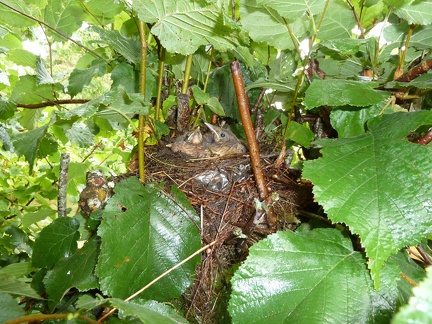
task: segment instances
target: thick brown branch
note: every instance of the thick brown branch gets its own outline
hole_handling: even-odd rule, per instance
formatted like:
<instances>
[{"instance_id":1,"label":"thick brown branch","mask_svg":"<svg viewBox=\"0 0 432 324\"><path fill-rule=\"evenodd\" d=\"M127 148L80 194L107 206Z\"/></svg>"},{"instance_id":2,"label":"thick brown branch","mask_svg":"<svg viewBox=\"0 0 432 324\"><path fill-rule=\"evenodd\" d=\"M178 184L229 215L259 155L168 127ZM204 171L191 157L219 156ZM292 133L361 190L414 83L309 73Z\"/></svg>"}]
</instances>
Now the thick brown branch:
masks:
<instances>
[{"instance_id":1,"label":"thick brown branch","mask_svg":"<svg viewBox=\"0 0 432 324\"><path fill-rule=\"evenodd\" d=\"M62 100L54 100L52 101L35 104L16 104L16 107L30 109L37 109L52 106L64 104L82 104L86 103L90 101L90 99L66 99Z\"/></svg>"},{"instance_id":2,"label":"thick brown branch","mask_svg":"<svg viewBox=\"0 0 432 324\"><path fill-rule=\"evenodd\" d=\"M417 144L424 145L429 144L432 140L432 128L430 128L426 134L419 138L416 142Z\"/></svg>"},{"instance_id":3,"label":"thick brown branch","mask_svg":"<svg viewBox=\"0 0 432 324\"><path fill-rule=\"evenodd\" d=\"M249 148L251 163L260 199L266 203L270 207L266 215L269 226L272 230L276 228L276 219L274 215L273 210L271 207L271 198L268 197L268 192L262 169L258 144L255 135L249 110L249 102L245 90L244 83L241 72L240 65L238 61L231 62L231 69L234 86L236 92L239 110L242 122L245 132Z\"/></svg>"},{"instance_id":4,"label":"thick brown branch","mask_svg":"<svg viewBox=\"0 0 432 324\"><path fill-rule=\"evenodd\" d=\"M427 72L431 69L432 69L432 59L428 59L420 63L405 73L395 80L395 81L402 82L409 82L414 79Z\"/></svg>"}]
</instances>

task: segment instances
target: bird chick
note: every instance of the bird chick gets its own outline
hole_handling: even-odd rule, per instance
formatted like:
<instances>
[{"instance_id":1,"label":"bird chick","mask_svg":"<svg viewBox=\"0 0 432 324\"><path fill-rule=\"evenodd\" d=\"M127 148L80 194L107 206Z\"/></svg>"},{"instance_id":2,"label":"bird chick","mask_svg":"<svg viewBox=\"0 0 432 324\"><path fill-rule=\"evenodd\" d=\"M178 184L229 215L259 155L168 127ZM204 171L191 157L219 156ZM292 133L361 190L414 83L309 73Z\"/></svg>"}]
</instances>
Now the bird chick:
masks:
<instances>
[{"instance_id":1,"label":"bird chick","mask_svg":"<svg viewBox=\"0 0 432 324\"><path fill-rule=\"evenodd\" d=\"M203 136L203 142L206 148L209 152L211 156L222 156L236 154L242 154L246 152L246 148L236 136L230 131L226 129L207 123L204 124L209 128L210 132Z\"/></svg>"},{"instance_id":2,"label":"bird chick","mask_svg":"<svg viewBox=\"0 0 432 324\"><path fill-rule=\"evenodd\" d=\"M176 139L174 143L165 146L170 147L173 152L180 152L188 155L194 157L206 157L208 156L205 152L203 141L203 137L201 133L199 126L193 132L180 136Z\"/></svg>"},{"instance_id":3,"label":"bird chick","mask_svg":"<svg viewBox=\"0 0 432 324\"><path fill-rule=\"evenodd\" d=\"M195 158L199 158L215 156L223 156L233 154L238 154L245 153L246 149L233 133L226 129L206 123L205 124L210 131L203 136L199 128L192 132L178 137L174 143L166 145L174 152L180 152Z\"/></svg>"}]
</instances>

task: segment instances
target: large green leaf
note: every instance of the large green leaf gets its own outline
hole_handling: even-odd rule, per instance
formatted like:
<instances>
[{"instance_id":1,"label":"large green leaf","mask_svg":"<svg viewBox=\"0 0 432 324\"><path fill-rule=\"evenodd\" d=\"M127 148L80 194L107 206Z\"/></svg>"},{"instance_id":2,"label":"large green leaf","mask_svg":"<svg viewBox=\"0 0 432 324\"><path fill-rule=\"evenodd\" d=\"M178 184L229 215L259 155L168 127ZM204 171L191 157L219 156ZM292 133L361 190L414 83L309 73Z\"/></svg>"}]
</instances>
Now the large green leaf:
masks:
<instances>
[{"instance_id":1,"label":"large green leaf","mask_svg":"<svg viewBox=\"0 0 432 324\"><path fill-rule=\"evenodd\" d=\"M102 60L95 60L89 68L83 69L74 69L71 74L69 80L68 88L68 92L73 98L77 94L82 91L82 89L90 83L94 76L101 76L105 74L107 69L107 63Z\"/></svg>"},{"instance_id":2,"label":"large green leaf","mask_svg":"<svg viewBox=\"0 0 432 324\"><path fill-rule=\"evenodd\" d=\"M326 1L318 0L293 0L289 1L279 0L256 0L257 4L263 6L272 8L278 12L282 16L290 20L294 20L298 18L303 16L314 15L322 13Z\"/></svg>"},{"instance_id":3,"label":"large green leaf","mask_svg":"<svg viewBox=\"0 0 432 324\"><path fill-rule=\"evenodd\" d=\"M122 318L126 318L131 316L139 318L143 323L162 323L166 324L173 323L185 323L183 324L190 323L178 314L175 310L168 305L151 300L145 301L140 300L136 301L126 302L120 299L114 298L107 299L112 306L117 308L120 310L120 314Z\"/></svg>"},{"instance_id":4,"label":"large green leaf","mask_svg":"<svg viewBox=\"0 0 432 324\"><path fill-rule=\"evenodd\" d=\"M321 150L323 157L313 161L306 161L303 176L313 182L315 199L322 204L331 221L345 223L353 233L359 234L369 260L369 264L376 286L379 287L379 273L380 269L389 256L405 246L418 244L430 231L432 224L432 205L431 201L432 189L430 148L408 142L404 137L419 126L432 124L432 111L420 111L413 113L396 113L377 117L368 123L369 132L360 136L343 139L318 141L325 148Z\"/></svg>"},{"instance_id":5,"label":"large green leaf","mask_svg":"<svg viewBox=\"0 0 432 324\"><path fill-rule=\"evenodd\" d=\"M2 24L6 24L12 26L22 28L30 27L36 25L36 21L30 19L17 12L12 10L4 5L0 5L0 20ZM23 0L5 0L1 2L3 2L11 7L20 11L26 14L31 15L37 12L36 8L34 6L34 2L30 4L29 1ZM45 5L44 1L41 1L41 6Z\"/></svg>"},{"instance_id":6,"label":"large green leaf","mask_svg":"<svg viewBox=\"0 0 432 324\"><path fill-rule=\"evenodd\" d=\"M390 96L390 93L381 91L377 91L373 89L378 84L365 82L333 79L323 80L316 79L306 91L306 97L304 103L308 109L324 105L331 106L340 106L349 105L359 107L372 105L377 103L383 101Z\"/></svg>"},{"instance_id":7,"label":"large green leaf","mask_svg":"<svg viewBox=\"0 0 432 324\"><path fill-rule=\"evenodd\" d=\"M32 266L37 267L41 267L51 268L62 258L71 256L77 250L77 241L79 238L79 223L76 219L67 217L62 217L56 219L42 230L34 243L32 259Z\"/></svg>"},{"instance_id":8,"label":"large green leaf","mask_svg":"<svg viewBox=\"0 0 432 324\"><path fill-rule=\"evenodd\" d=\"M400 309L400 311L395 317L391 323L397 324L414 323L420 324L425 323L432 323L432 267L427 268L427 278L418 286L413 289L414 295L409 301L409 304Z\"/></svg>"},{"instance_id":9,"label":"large green leaf","mask_svg":"<svg viewBox=\"0 0 432 324\"><path fill-rule=\"evenodd\" d=\"M387 323L395 307L396 294L381 296L374 291L372 281L365 265L365 260L361 253L353 251L350 239L334 229L316 229L312 231L289 232L278 232L252 246L247 259L232 278L232 292L229 306L229 310L234 323L318 323L359 323L376 322L379 317Z\"/></svg>"},{"instance_id":10,"label":"large green leaf","mask_svg":"<svg viewBox=\"0 0 432 324\"><path fill-rule=\"evenodd\" d=\"M61 300L65 293L67 293L71 288L75 287L82 291L98 287L97 280L93 273L96 263L98 251L98 243L96 239L91 239L80 249L76 251L72 256L60 259L55 265L53 269L48 272L44 280L44 282L48 296L50 299L50 308L53 309Z\"/></svg>"},{"instance_id":11,"label":"large green leaf","mask_svg":"<svg viewBox=\"0 0 432 324\"><path fill-rule=\"evenodd\" d=\"M344 38L347 39L351 37L353 28L358 25L351 10L347 4L342 0L331 0L326 12L319 31L317 37L322 40L335 39L340 39Z\"/></svg>"},{"instance_id":12,"label":"large green leaf","mask_svg":"<svg viewBox=\"0 0 432 324\"><path fill-rule=\"evenodd\" d=\"M25 314L24 308L21 306L19 306L14 298L6 293L4 293L0 291L0 322L3 323L13 320Z\"/></svg>"},{"instance_id":13,"label":"large green leaf","mask_svg":"<svg viewBox=\"0 0 432 324\"><path fill-rule=\"evenodd\" d=\"M395 9L395 14L402 19L406 20L410 24L427 25L432 23L432 0L424 0L422 1L413 1L408 4L406 4L399 8Z\"/></svg>"},{"instance_id":14,"label":"large green leaf","mask_svg":"<svg viewBox=\"0 0 432 324\"><path fill-rule=\"evenodd\" d=\"M174 191L174 197L169 196L160 189L152 185L143 186L136 178L129 178L119 183L115 188L115 194L109 201L105 209L102 223L99 228L98 233L102 240L101 251L97 268L97 273L100 279L101 288L104 293L119 298L126 298L175 265L200 248L200 237L197 225L197 218L195 212L181 192ZM143 298L162 300L179 297L192 282L196 264L200 261L200 257L196 257L165 277L142 293Z\"/></svg>"},{"instance_id":15,"label":"large green leaf","mask_svg":"<svg viewBox=\"0 0 432 324\"><path fill-rule=\"evenodd\" d=\"M252 39L258 42L264 42L278 49L295 49L294 45L289 35L288 27L284 20L275 9L266 6L258 5L255 0L242 0L240 3L241 24L248 32ZM296 20L289 25L296 36L299 39L303 38L306 34L308 24L308 20L303 19L296 16ZM284 3L289 4L289 2L282 1Z\"/></svg>"},{"instance_id":16,"label":"large green leaf","mask_svg":"<svg viewBox=\"0 0 432 324\"><path fill-rule=\"evenodd\" d=\"M0 274L0 292L7 293L18 296L26 296L32 298L38 299L42 299L30 286L29 284L12 276L4 274Z\"/></svg>"},{"instance_id":17,"label":"large green leaf","mask_svg":"<svg viewBox=\"0 0 432 324\"><path fill-rule=\"evenodd\" d=\"M79 1L75 0L64 0L66 1L49 0L48 4L45 8L44 17L44 21L56 30L60 32L69 37L76 31L81 27L83 21L84 13ZM66 41L66 39L58 34L48 29L52 34L57 41Z\"/></svg>"},{"instance_id":18,"label":"large green leaf","mask_svg":"<svg viewBox=\"0 0 432 324\"><path fill-rule=\"evenodd\" d=\"M237 32L237 28L224 13L222 9L217 7L216 3L207 4L203 1L175 0L162 1L140 0L133 1L133 7L136 11L140 19L148 23L154 23L151 30L160 40L163 46L170 52L175 52L186 55L194 53L200 46L210 44L220 51L225 51L239 45L240 38Z\"/></svg>"}]
</instances>

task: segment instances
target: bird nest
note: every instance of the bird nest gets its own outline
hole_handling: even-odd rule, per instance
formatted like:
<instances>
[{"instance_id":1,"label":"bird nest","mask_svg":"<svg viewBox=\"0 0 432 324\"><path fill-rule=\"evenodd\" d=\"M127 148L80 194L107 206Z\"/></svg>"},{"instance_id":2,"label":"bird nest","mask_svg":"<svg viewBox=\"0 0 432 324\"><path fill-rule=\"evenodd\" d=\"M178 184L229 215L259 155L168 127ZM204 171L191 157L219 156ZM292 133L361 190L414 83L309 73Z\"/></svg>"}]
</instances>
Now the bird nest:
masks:
<instances>
[{"instance_id":1,"label":"bird nest","mask_svg":"<svg viewBox=\"0 0 432 324\"><path fill-rule=\"evenodd\" d=\"M215 158L192 158L181 153L174 153L165 146L155 148L147 148L145 157L146 167L146 181L165 182L167 187L175 185L183 191L201 218L201 237L203 246L219 239L218 243L202 253L202 262L197 270L195 283L185 295L188 318L196 318L203 323L214 323L226 310L226 306L217 301L226 301L228 298L217 298L219 294L227 294L229 289L227 276L232 275L232 266L240 263L247 255L248 249L253 243L274 231L266 221L265 217L257 218L258 194L250 165L249 155L239 155ZM300 181L300 173L285 166L275 168L274 164L277 154L262 155L262 163L268 186L274 202L272 207L277 218L277 230L295 229L300 222L297 216L299 211L312 202L311 185Z\"/></svg>"}]
</instances>

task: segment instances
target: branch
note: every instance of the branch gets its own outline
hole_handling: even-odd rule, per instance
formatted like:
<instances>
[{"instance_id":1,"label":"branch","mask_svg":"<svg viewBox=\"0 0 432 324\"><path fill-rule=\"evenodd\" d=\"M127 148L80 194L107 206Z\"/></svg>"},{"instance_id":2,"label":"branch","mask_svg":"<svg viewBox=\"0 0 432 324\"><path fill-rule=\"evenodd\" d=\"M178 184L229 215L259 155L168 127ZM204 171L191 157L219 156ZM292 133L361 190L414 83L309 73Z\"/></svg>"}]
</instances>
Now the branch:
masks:
<instances>
[{"instance_id":1,"label":"branch","mask_svg":"<svg viewBox=\"0 0 432 324\"><path fill-rule=\"evenodd\" d=\"M432 69L432 58L424 61L420 63L405 73L395 80L395 81L402 82L409 82L414 79L427 72L431 69Z\"/></svg>"},{"instance_id":2,"label":"branch","mask_svg":"<svg viewBox=\"0 0 432 324\"><path fill-rule=\"evenodd\" d=\"M248 98L245 91L244 83L241 72L239 63L237 60L231 63L231 70L238 103L239 110L243 126L245 131L250 153L251 164L255 178L260 200L264 202L270 207L266 216L269 227L274 230L276 227L276 218L271 207L271 197L268 196L268 189L264 177L260 160L260 154L258 144L255 135L249 110L249 105Z\"/></svg>"},{"instance_id":3,"label":"branch","mask_svg":"<svg viewBox=\"0 0 432 324\"><path fill-rule=\"evenodd\" d=\"M5 322L5 324L10 324L29 323L37 323L41 321L52 319L67 319L70 314L44 314L42 315L33 315L22 317L12 320ZM87 322L91 324L98 324L98 322L94 320L82 315L79 315L76 317Z\"/></svg>"},{"instance_id":4,"label":"branch","mask_svg":"<svg viewBox=\"0 0 432 324\"><path fill-rule=\"evenodd\" d=\"M63 100L55 100L47 102L40 103L34 104L16 104L16 107L30 109L37 109L46 107L50 106L54 106L64 104L82 104L86 103L90 101L90 99L65 99Z\"/></svg>"},{"instance_id":5,"label":"branch","mask_svg":"<svg viewBox=\"0 0 432 324\"><path fill-rule=\"evenodd\" d=\"M26 17L39 23L45 26L56 33L60 35L64 38L72 42L82 48L86 50L98 58L102 60L104 58L92 50L80 43L74 40L61 32L43 21L38 19L19 10L9 5L2 1L0 1L0 3L13 11L17 12L21 15Z\"/></svg>"},{"instance_id":6,"label":"branch","mask_svg":"<svg viewBox=\"0 0 432 324\"><path fill-rule=\"evenodd\" d=\"M60 170L58 188L58 216L61 217L65 217L67 216L66 207L67 206L66 201L66 194L68 179L68 171L70 159L70 155L67 153L63 153L61 154L60 163Z\"/></svg>"}]
</instances>

